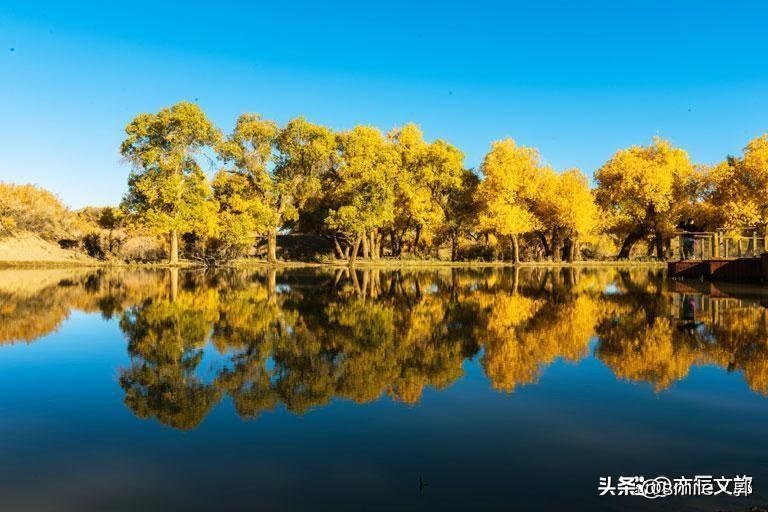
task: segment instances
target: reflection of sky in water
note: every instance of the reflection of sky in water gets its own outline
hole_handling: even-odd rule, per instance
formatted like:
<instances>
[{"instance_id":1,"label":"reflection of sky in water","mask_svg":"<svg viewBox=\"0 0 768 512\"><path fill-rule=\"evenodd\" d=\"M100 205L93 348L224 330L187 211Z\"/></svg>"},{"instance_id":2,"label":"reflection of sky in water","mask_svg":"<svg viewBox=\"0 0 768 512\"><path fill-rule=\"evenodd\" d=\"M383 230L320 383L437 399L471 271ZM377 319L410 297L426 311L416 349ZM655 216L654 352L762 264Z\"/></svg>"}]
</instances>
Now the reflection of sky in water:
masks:
<instances>
[{"instance_id":1,"label":"reflection of sky in water","mask_svg":"<svg viewBox=\"0 0 768 512\"><path fill-rule=\"evenodd\" d=\"M231 369L232 365L228 353L220 353L211 342L208 342L203 349L203 357L195 373L198 378L203 382L208 383L212 383L217 375L224 369Z\"/></svg>"}]
</instances>

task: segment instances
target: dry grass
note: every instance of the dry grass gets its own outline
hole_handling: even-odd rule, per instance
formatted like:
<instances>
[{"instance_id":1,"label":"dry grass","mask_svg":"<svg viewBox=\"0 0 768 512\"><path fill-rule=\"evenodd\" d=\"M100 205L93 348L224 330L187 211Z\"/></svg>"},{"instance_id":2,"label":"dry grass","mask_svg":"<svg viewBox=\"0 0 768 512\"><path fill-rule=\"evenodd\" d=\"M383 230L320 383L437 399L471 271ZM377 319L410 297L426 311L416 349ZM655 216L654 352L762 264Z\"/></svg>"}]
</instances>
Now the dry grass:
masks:
<instances>
[{"instance_id":1,"label":"dry grass","mask_svg":"<svg viewBox=\"0 0 768 512\"><path fill-rule=\"evenodd\" d=\"M92 264L96 261L76 251L63 249L55 243L47 241L31 233L21 233L16 235L0 239L0 262L16 265L27 264Z\"/></svg>"}]
</instances>

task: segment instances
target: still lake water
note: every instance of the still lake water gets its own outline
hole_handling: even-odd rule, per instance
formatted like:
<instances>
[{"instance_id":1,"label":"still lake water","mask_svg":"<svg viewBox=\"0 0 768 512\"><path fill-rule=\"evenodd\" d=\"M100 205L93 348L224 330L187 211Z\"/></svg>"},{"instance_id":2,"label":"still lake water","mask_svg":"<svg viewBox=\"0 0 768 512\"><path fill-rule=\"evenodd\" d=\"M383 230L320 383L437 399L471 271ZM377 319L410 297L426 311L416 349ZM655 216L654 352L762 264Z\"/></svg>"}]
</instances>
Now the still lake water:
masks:
<instances>
[{"instance_id":1,"label":"still lake water","mask_svg":"<svg viewBox=\"0 0 768 512\"><path fill-rule=\"evenodd\" d=\"M657 269L521 269L394 271L267 270L89 272L65 270L0 270L0 511L327 510L743 510L766 503L768 492L768 289L671 282ZM596 496L600 475L753 476L753 495L747 498L704 497L655 499Z\"/></svg>"}]
</instances>

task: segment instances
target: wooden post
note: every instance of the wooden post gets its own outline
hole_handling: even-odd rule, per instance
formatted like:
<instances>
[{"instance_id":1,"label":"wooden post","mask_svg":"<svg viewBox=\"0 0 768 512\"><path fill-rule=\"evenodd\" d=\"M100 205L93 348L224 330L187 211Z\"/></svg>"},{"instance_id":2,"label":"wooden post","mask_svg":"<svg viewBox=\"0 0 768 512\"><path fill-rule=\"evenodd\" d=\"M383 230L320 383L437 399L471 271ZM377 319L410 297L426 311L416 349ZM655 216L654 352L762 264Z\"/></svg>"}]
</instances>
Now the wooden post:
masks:
<instances>
[{"instance_id":1,"label":"wooden post","mask_svg":"<svg viewBox=\"0 0 768 512\"><path fill-rule=\"evenodd\" d=\"M758 257L757 246L757 231L756 228L753 232L752 256L754 257Z\"/></svg>"},{"instance_id":2,"label":"wooden post","mask_svg":"<svg viewBox=\"0 0 768 512\"><path fill-rule=\"evenodd\" d=\"M724 247L724 256L727 260L728 256L728 238L726 235L723 239Z\"/></svg>"}]
</instances>

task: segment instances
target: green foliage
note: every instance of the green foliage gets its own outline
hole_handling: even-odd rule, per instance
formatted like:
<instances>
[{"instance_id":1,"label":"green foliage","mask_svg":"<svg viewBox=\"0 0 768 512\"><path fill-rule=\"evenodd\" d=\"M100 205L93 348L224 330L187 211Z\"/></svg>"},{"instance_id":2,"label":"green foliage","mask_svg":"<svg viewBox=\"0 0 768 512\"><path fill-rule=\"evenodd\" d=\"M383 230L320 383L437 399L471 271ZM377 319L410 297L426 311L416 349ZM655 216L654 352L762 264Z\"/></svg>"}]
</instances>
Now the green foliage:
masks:
<instances>
[{"instance_id":1,"label":"green foliage","mask_svg":"<svg viewBox=\"0 0 768 512\"><path fill-rule=\"evenodd\" d=\"M394 218L394 191L393 186L396 169L396 155L379 130L369 127L357 127L350 131L339 135L340 163L333 180L332 203L337 206L329 211L327 223L330 228L352 237L359 237L373 229L380 228L392 222Z\"/></svg>"},{"instance_id":2,"label":"green foliage","mask_svg":"<svg viewBox=\"0 0 768 512\"><path fill-rule=\"evenodd\" d=\"M223 161L230 166L219 171L213 181L214 198L218 206L218 217L219 237L225 246L234 248L241 251L254 244L256 239L275 231L280 225L280 196L277 184L268 169L278 128L274 122L265 120L256 114L243 114L238 120L234 131L219 145L219 154Z\"/></svg>"},{"instance_id":3,"label":"green foliage","mask_svg":"<svg viewBox=\"0 0 768 512\"><path fill-rule=\"evenodd\" d=\"M211 193L207 179L197 160L205 148L215 146L220 140L219 133L198 106L192 103L182 102L153 114L139 114L125 129L127 137L121 145L121 154L135 166L128 180L128 192L123 201L123 208L131 214L139 216L144 223L160 233L172 235L172 261L176 259L173 248L176 234L190 231L207 235L216 233L215 207L208 199Z\"/></svg>"},{"instance_id":4,"label":"green foliage","mask_svg":"<svg viewBox=\"0 0 768 512\"><path fill-rule=\"evenodd\" d=\"M0 234L28 229L46 238L80 240L87 232L86 251L99 257L117 257L132 237L141 242L135 254L158 255L150 235L170 237L170 261L176 261L178 238L183 236L189 255L210 262L251 252L266 237L269 262L276 261L277 232L314 233L331 242L336 257L353 261L361 250L365 257L444 258L448 246L451 257L512 258L575 258L582 252L595 258L620 246L618 257L629 258L635 243L654 244L660 258L682 215L693 216L707 229L768 225L768 134L749 141L742 155L708 168L692 165L686 152L657 137L649 146L634 146L617 152L595 173L596 189L591 191L588 179L578 168L559 172L542 163L537 149L519 146L511 138L494 142L477 173L464 167L462 151L443 140L426 141L419 127L409 123L384 135L376 127L360 126L338 133L298 116L281 127L257 114L241 114L232 132L224 138L196 104L181 102L156 113L139 114L127 126L120 152L133 167L121 208L85 208L74 216L51 194L37 187L0 184ZM210 182L200 163L215 154L221 165Z\"/></svg>"},{"instance_id":5,"label":"green foliage","mask_svg":"<svg viewBox=\"0 0 768 512\"><path fill-rule=\"evenodd\" d=\"M300 117L290 121L279 131L275 144L276 154L275 159L274 178L279 200L278 207L281 224L294 222L298 219L300 210L305 207L312 207L322 193L321 185L325 177L335 168L338 158L336 136L331 130L325 127L313 124Z\"/></svg>"},{"instance_id":6,"label":"green foliage","mask_svg":"<svg viewBox=\"0 0 768 512\"><path fill-rule=\"evenodd\" d=\"M117 229L121 225L123 218L122 212L118 209L110 207L106 207L102 209L98 219L98 224L103 229L111 231Z\"/></svg>"}]
</instances>

